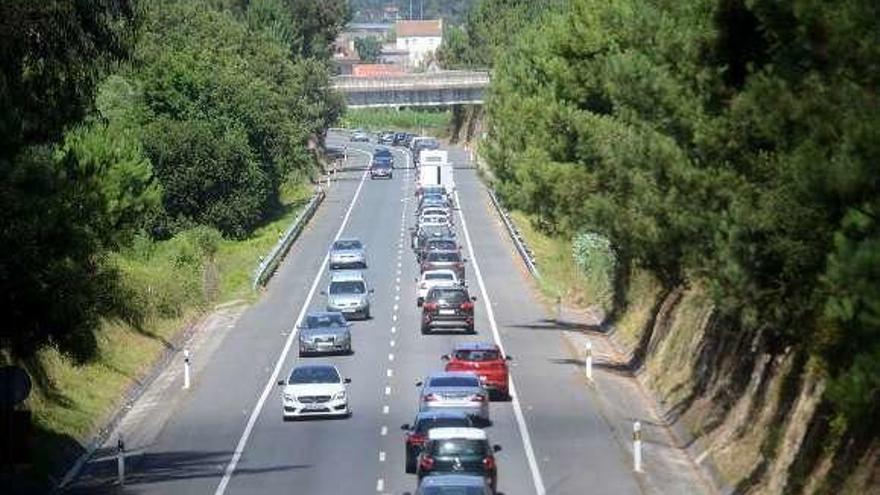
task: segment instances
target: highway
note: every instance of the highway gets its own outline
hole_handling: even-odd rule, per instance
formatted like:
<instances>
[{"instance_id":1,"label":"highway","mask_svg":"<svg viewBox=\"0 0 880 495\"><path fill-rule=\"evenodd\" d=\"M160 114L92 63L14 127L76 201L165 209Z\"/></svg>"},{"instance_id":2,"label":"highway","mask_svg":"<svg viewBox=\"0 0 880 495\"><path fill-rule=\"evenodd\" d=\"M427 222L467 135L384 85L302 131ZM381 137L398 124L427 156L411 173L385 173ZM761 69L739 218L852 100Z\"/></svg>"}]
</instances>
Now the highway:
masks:
<instances>
[{"instance_id":1,"label":"highway","mask_svg":"<svg viewBox=\"0 0 880 495\"><path fill-rule=\"evenodd\" d=\"M176 409L155 440L130 461L126 493L165 494L339 494L400 493L415 491L416 477L405 473L402 424L412 422L417 407L417 380L443 367L440 357L458 340L496 340L513 358L512 379L515 390L513 401L491 403L490 440L504 448L499 454L499 491L506 494L620 494L641 493L626 454L599 413L561 335L544 312L473 168L455 169L460 209L456 218L460 242L466 252L468 285L476 297L477 335L420 335L414 281L419 272L409 245L409 227L414 226L413 175L406 152L395 150L396 169L392 180L372 180L363 172L373 145L348 143L345 136L332 134L327 144L350 146L350 161L328 196L263 293L208 355L195 356L205 362L186 396L168 406ZM319 293L327 284L326 258L330 242L339 237L359 237L367 246L369 265L366 274L373 289L372 320L353 323L353 356L298 358L294 323L309 309L324 310L325 297ZM301 361L335 363L352 382L350 392L353 416L348 419L283 422L277 380ZM466 152L451 147L450 160L457 164L467 163ZM108 487L91 486L70 490L94 493Z\"/></svg>"}]
</instances>

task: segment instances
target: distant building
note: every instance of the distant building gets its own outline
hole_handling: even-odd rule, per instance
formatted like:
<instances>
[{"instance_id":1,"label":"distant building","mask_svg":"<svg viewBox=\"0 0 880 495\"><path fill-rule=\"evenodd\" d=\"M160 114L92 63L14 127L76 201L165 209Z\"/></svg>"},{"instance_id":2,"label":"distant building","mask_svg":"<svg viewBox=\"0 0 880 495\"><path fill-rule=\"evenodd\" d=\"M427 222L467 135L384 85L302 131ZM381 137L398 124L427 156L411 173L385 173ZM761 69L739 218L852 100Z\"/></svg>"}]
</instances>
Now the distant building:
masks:
<instances>
[{"instance_id":1,"label":"distant building","mask_svg":"<svg viewBox=\"0 0 880 495\"><path fill-rule=\"evenodd\" d=\"M403 68L399 66L388 64L356 64L352 66L351 76L360 77L394 76L404 74Z\"/></svg>"},{"instance_id":2,"label":"distant building","mask_svg":"<svg viewBox=\"0 0 880 495\"><path fill-rule=\"evenodd\" d=\"M396 44L397 50L408 50L408 66L413 67L418 67L441 46L443 26L441 18L437 20L413 21L399 21L395 22Z\"/></svg>"}]
</instances>

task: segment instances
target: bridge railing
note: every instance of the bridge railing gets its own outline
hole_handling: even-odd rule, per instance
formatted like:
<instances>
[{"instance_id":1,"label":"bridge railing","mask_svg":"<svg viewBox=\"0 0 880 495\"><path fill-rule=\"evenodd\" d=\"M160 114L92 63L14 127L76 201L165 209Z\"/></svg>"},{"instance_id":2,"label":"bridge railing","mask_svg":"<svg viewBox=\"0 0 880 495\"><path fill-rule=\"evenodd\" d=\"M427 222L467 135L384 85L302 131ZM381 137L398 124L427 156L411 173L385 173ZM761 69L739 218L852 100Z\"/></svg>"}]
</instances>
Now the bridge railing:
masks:
<instances>
[{"instance_id":1,"label":"bridge railing","mask_svg":"<svg viewBox=\"0 0 880 495\"><path fill-rule=\"evenodd\" d=\"M367 91L371 90L443 88L447 87L462 88L468 87L481 88L489 86L490 79L488 71L445 71L438 73L420 73L403 75L366 77L344 76L337 76L332 79L334 89L341 91Z\"/></svg>"}]
</instances>

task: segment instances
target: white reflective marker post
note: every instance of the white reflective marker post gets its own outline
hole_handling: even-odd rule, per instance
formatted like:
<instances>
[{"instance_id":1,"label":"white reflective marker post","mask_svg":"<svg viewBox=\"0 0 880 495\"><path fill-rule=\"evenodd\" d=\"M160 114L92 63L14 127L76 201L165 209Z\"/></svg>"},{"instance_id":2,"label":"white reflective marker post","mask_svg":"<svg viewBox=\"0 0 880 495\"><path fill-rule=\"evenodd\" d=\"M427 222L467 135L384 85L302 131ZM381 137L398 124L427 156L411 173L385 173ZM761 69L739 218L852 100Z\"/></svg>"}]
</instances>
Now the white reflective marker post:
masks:
<instances>
[{"instance_id":1,"label":"white reflective marker post","mask_svg":"<svg viewBox=\"0 0 880 495\"><path fill-rule=\"evenodd\" d=\"M592 366L593 362L592 351L592 342L588 340L586 343L586 353L585 362L586 376L588 380L592 382L593 378L592 373Z\"/></svg>"},{"instance_id":2,"label":"white reflective marker post","mask_svg":"<svg viewBox=\"0 0 880 495\"><path fill-rule=\"evenodd\" d=\"M190 374L190 353L188 349L184 349L184 382L183 389L190 389L190 379L191 381Z\"/></svg>"},{"instance_id":3,"label":"white reflective marker post","mask_svg":"<svg viewBox=\"0 0 880 495\"><path fill-rule=\"evenodd\" d=\"M635 421L633 427L633 449L634 471L640 473L642 472L642 468L641 445L641 424L639 421Z\"/></svg>"},{"instance_id":4,"label":"white reflective marker post","mask_svg":"<svg viewBox=\"0 0 880 495\"><path fill-rule=\"evenodd\" d=\"M118 485L123 486L125 482L125 461L124 456L125 452L124 443L122 436L120 435L118 439L117 446L117 469Z\"/></svg>"}]
</instances>

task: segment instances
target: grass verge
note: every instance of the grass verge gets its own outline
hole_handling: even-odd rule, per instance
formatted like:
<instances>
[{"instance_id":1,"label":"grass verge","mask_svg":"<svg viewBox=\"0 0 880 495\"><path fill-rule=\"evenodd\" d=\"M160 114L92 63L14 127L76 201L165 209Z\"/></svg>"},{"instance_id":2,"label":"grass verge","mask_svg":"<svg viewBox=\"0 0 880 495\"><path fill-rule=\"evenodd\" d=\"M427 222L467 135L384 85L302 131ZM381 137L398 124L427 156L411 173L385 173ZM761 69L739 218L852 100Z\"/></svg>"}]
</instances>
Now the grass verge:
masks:
<instances>
[{"instance_id":1,"label":"grass verge","mask_svg":"<svg viewBox=\"0 0 880 495\"><path fill-rule=\"evenodd\" d=\"M421 109L404 108L399 110L395 108L372 108L368 109L349 109L342 120L345 127L361 128L375 132L390 129L413 132L443 137L448 133L453 112L447 109L433 109L429 108Z\"/></svg>"},{"instance_id":2,"label":"grass verge","mask_svg":"<svg viewBox=\"0 0 880 495\"><path fill-rule=\"evenodd\" d=\"M584 273L576 263L573 255L571 239L549 236L536 229L528 215L519 211L511 211L511 217L525 239L528 246L534 253L541 276L539 286L542 294L548 301L555 302L557 297L561 297L564 304L584 308L590 307L608 310L601 301L600 290Z\"/></svg>"},{"instance_id":3,"label":"grass verge","mask_svg":"<svg viewBox=\"0 0 880 495\"><path fill-rule=\"evenodd\" d=\"M258 229L247 239L236 241L217 238L210 249L203 248L212 231L202 228L184 232L166 241L156 242L143 237L125 251L111 254L108 261L118 267L126 295L138 309L139 317L129 321L103 321L96 333L96 357L87 363L76 363L52 348L44 349L26 366L34 378L35 387L24 406L32 412L34 428L32 447L34 466L23 482L38 487L53 475L58 475L73 458L83 451L83 446L120 406L126 392L159 358L180 331L215 304L237 299L251 299L255 295L251 288L253 272L261 256L268 253L308 200L311 190L302 183L287 185L282 191L282 206L275 217Z\"/></svg>"}]
</instances>

